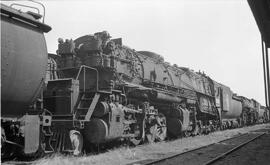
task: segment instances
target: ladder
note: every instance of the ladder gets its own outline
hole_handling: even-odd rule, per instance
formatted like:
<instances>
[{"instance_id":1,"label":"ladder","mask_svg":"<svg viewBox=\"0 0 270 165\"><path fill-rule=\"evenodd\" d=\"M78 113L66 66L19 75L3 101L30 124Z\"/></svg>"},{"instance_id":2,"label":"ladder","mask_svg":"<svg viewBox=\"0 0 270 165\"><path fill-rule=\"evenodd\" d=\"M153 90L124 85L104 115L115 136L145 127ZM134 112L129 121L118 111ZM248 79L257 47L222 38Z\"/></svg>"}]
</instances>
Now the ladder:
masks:
<instances>
[{"instance_id":1,"label":"ladder","mask_svg":"<svg viewBox=\"0 0 270 165\"><path fill-rule=\"evenodd\" d=\"M94 93L86 92L81 92L79 95L78 99L74 107L74 109L73 111L76 117L81 118L83 116L84 116L84 120L89 121L96 106L100 97L100 93L95 93L94 97L91 95Z\"/></svg>"}]
</instances>

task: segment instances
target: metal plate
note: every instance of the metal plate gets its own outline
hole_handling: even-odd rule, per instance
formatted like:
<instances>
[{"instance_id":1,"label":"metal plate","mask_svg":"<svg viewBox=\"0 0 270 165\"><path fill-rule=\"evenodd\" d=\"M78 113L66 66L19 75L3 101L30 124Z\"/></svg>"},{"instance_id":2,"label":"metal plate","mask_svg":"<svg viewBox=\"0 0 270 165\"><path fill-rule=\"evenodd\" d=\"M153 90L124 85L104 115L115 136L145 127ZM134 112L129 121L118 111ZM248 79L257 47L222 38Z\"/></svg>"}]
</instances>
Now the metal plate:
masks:
<instances>
[{"instance_id":1,"label":"metal plate","mask_svg":"<svg viewBox=\"0 0 270 165\"><path fill-rule=\"evenodd\" d=\"M26 154L30 154L34 153L38 150L39 146L40 134L40 119L38 115L26 115L24 116L25 124L24 132L25 140L25 144L24 153Z\"/></svg>"}]
</instances>

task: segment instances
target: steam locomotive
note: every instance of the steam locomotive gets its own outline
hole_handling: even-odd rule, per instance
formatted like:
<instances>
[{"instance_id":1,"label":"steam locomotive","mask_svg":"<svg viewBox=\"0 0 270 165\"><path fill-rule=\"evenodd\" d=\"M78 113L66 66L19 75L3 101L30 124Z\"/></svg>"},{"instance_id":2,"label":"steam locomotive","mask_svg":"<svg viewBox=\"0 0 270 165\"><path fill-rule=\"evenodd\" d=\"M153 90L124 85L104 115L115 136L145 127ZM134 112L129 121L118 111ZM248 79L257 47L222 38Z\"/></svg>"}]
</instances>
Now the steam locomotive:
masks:
<instances>
[{"instance_id":1,"label":"steam locomotive","mask_svg":"<svg viewBox=\"0 0 270 165\"><path fill-rule=\"evenodd\" d=\"M110 33L105 31L83 36L73 40L67 40L59 39L57 54L47 54L46 44L43 33L51 31L51 27L40 22L41 16L31 12L25 13L1 4L1 68L2 72L1 77L2 84L1 91L2 110L1 115L1 158L10 157L18 154L28 156L38 156L45 153L58 152L71 152L76 155L82 153L88 146L107 143L113 141L128 141L135 145L145 142L150 142L162 141L168 138L196 135L221 129L238 127L257 123L260 119L263 123L269 120L269 111L255 100L234 94L229 87L215 81L205 74L167 63L161 55L148 51L136 51L122 44L122 38L111 39Z\"/></svg>"}]
</instances>

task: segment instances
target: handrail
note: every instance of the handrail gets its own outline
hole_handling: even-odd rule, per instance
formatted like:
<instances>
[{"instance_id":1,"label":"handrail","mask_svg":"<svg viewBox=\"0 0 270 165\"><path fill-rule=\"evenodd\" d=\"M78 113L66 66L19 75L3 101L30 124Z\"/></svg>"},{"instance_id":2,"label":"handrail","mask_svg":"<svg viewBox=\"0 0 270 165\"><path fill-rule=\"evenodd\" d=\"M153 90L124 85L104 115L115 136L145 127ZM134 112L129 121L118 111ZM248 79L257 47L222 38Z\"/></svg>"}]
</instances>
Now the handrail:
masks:
<instances>
[{"instance_id":1,"label":"handrail","mask_svg":"<svg viewBox=\"0 0 270 165\"><path fill-rule=\"evenodd\" d=\"M85 93L85 73L86 69L92 70L96 71L96 89L98 92L98 87L99 75L98 70L95 68L90 67L85 65L81 65L77 75L76 78L77 81L81 73L82 69L83 69L84 76L83 74L84 78L83 76L84 86L83 90Z\"/></svg>"},{"instance_id":2,"label":"handrail","mask_svg":"<svg viewBox=\"0 0 270 165\"><path fill-rule=\"evenodd\" d=\"M42 6L43 10L43 18L42 22L44 23L46 10L45 11L45 7L42 3L32 0L28 0L34 3L36 3Z\"/></svg>"},{"instance_id":3,"label":"handrail","mask_svg":"<svg viewBox=\"0 0 270 165\"><path fill-rule=\"evenodd\" d=\"M37 28L43 32L49 32L51 29L51 27L35 19L32 18L34 17L29 17L29 15L27 14L23 14L18 10L10 7L3 4L1 4L1 17L3 13L3 17L4 16L11 19L22 22L30 26Z\"/></svg>"},{"instance_id":4,"label":"handrail","mask_svg":"<svg viewBox=\"0 0 270 165\"><path fill-rule=\"evenodd\" d=\"M16 3L13 3L9 6L11 7L16 6L20 6L30 8L37 10L38 14L40 14L40 10L36 7L31 6L27 5L20 4Z\"/></svg>"},{"instance_id":5,"label":"handrail","mask_svg":"<svg viewBox=\"0 0 270 165\"><path fill-rule=\"evenodd\" d=\"M39 12L37 13L40 14L40 10L36 7L25 5L16 3L12 3L10 6L10 7L15 6L21 6L30 8L35 9ZM43 15L42 22L43 24L45 20L45 16L46 10L45 12L45 7L42 3L32 0L28 0L31 2L41 5L43 9Z\"/></svg>"}]
</instances>

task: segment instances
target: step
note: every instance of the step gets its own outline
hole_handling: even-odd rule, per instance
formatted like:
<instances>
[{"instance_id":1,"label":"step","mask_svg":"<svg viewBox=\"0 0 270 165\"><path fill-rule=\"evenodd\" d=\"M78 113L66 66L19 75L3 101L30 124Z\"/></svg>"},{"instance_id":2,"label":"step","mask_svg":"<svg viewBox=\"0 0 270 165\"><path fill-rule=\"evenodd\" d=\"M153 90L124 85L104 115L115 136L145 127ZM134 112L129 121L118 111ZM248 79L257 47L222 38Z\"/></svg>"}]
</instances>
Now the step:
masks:
<instances>
[{"instance_id":1,"label":"step","mask_svg":"<svg viewBox=\"0 0 270 165\"><path fill-rule=\"evenodd\" d=\"M87 112L89 108L83 108L79 107L81 108L77 108L77 110L87 110Z\"/></svg>"},{"instance_id":2,"label":"step","mask_svg":"<svg viewBox=\"0 0 270 165\"><path fill-rule=\"evenodd\" d=\"M81 98L81 101L92 101L94 99L90 98Z\"/></svg>"}]
</instances>

